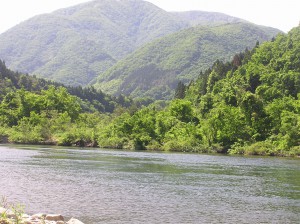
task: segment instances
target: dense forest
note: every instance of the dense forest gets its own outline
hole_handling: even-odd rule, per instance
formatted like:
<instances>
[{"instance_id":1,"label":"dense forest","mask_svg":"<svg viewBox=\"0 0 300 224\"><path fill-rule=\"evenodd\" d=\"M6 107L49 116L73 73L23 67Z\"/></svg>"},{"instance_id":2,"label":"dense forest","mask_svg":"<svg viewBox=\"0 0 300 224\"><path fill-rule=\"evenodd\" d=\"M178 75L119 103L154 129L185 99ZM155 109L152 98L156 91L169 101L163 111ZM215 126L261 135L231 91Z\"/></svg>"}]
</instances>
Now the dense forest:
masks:
<instances>
[{"instance_id":1,"label":"dense forest","mask_svg":"<svg viewBox=\"0 0 300 224\"><path fill-rule=\"evenodd\" d=\"M105 71L118 61L134 51L139 47L156 39L198 24L207 25L241 22L241 19L214 12L170 13L146 1L134 0L93 0L53 12L36 16L19 24L0 35L0 58L5 60L9 68L74 86L86 86L101 73ZM272 37L280 31L269 27L261 27L264 33Z\"/></svg>"},{"instance_id":2,"label":"dense forest","mask_svg":"<svg viewBox=\"0 0 300 224\"><path fill-rule=\"evenodd\" d=\"M18 72L14 72L7 68L4 61L0 61L0 101L7 93L22 89L34 93L39 93L43 90L47 90L51 87L62 87L66 89L68 93L77 97L77 101L79 102L83 112L113 112L115 108L120 107L128 107L134 104L132 100L127 97L120 95L116 97L105 94L101 91L97 90L93 87L70 86L66 86L60 83L40 78L26 74L22 74ZM140 100L136 103L139 105L149 102Z\"/></svg>"},{"instance_id":3,"label":"dense forest","mask_svg":"<svg viewBox=\"0 0 300 224\"><path fill-rule=\"evenodd\" d=\"M264 27L249 23L242 22L210 26L196 26L158 39L141 47L127 57L119 61L113 66L103 73L99 74L94 85L95 89L100 89L106 93L115 95L122 94L129 95L133 98L148 97L158 100L170 100L179 81L187 83L199 75L199 71L204 70L209 68L215 60L229 60L236 53L242 51L246 48L254 48L256 41L263 42L271 39L278 34Z\"/></svg>"},{"instance_id":4,"label":"dense forest","mask_svg":"<svg viewBox=\"0 0 300 224\"><path fill-rule=\"evenodd\" d=\"M71 95L65 87L50 86L39 91L29 91L24 88L16 89L8 78L3 78L3 68L1 72L0 136L10 142L23 143L93 146L112 148L137 149L195 152L216 152L234 154L272 155L283 156L300 156L300 26L292 30L287 34L280 34L270 42L266 42L251 49L235 55L231 62L216 61L211 68L200 73L198 78L186 85L180 82L177 87L174 99L170 102L158 101L138 109L115 107L113 113L107 113L91 112L83 109L78 97Z\"/></svg>"}]
</instances>

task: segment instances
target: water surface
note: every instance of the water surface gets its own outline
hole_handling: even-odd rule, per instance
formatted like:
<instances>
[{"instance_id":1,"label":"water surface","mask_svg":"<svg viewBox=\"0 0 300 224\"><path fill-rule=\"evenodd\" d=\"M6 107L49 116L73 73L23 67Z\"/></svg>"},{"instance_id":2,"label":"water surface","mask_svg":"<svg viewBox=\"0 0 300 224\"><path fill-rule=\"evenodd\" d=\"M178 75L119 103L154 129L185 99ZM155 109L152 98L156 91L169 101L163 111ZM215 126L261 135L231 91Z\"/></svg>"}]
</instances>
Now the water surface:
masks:
<instances>
[{"instance_id":1,"label":"water surface","mask_svg":"<svg viewBox=\"0 0 300 224\"><path fill-rule=\"evenodd\" d=\"M112 223L300 223L300 159L222 156L190 154L139 152L110 150L73 149L53 147L2 145L0 149L0 195L6 195L10 201L20 202L26 205L26 212L31 214L40 212L53 213L59 213L67 217L75 217L87 224Z\"/></svg>"}]
</instances>

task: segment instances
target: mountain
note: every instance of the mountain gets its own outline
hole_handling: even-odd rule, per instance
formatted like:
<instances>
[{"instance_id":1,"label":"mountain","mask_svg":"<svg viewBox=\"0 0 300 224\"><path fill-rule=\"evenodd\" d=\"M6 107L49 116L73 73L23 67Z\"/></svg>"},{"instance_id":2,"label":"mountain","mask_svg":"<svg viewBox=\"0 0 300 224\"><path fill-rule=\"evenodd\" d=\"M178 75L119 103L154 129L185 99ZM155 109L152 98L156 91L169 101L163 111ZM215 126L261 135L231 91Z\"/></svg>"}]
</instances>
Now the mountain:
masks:
<instances>
[{"instance_id":1,"label":"mountain","mask_svg":"<svg viewBox=\"0 0 300 224\"><path fill-rule=\"evenodd\" d=\"M99 74L105 71L118 61L134 51L139 47L160 37L170 34L197 24L215 24L240 21L239 19L218 13L198 12L176 13L170 13L163 10L148 2L139 0L97 0L62 9L49 14L38 15L12 28L6 32L0 35L0 58L6 62L7 66L14 70L61 82L67 85L87 85Z\"/></svg>"},{"instance_id":2,"label":"mountain","mask_svg":"<svg viewBox=\"0 0 300 224\"><path fill-rule=\"evenodd\" d=\"M170 101L164 109L159 109L159 104L155 103L132 114L125 113L117 119L111 121L108 126L103 128L104 132L98 139L99 146L126 148L190 152L218 152L234 154L292 156L299 157L300 151L300 27L292 29L288 34L280 34L271 41L258 45L254 48L234 55L232 60L225 62L218 60L213 63L212 67L205 71L195 80L185 87L180 97Z\"/></svg>"},{"instance_id":3,"label":"mountain","mask_svg":"<svg viewBox=\"0 0 300 224\"><path fill-rule=\"evenodd\" d=\"M190 24L191 26L200 25L213 25L211 24L217 25L229 23L246 22L246 21L239 18L234 17L226 15L226 14L216 12L196 11L187 11L185 12L170 12L177 18L179 18Z\"/></svg>"},{"instance_id":4,"label":"mountain","mask_svg":"<svg viewBox=\"0 0 300 224\"><path fill-rule=\"evenodd\" d=\"M78 85L86 85L98 74L113 65L115 62L145 43L163 35L174 32L187 27L186 23L178 20L172 15L157 7L150 3L137 0L98 0L59 10L52 13L36 16L20 24L4 33L0 37L0 58L4 59L10 68L16 70L37 75L67 84Z\"/></svg>"},{"instance_id":5,"label":"mountain","mask_svg":"<svg viewBox=\"0 0 300 224\"><path fill-rule=\"evenodd\" d=\"M233 23L214 26L197 26L177 32L150 43L142 47L103 73L98 76L95 87L111 94L120 94L131 95L131 97L151 97L157 99L170 99L176 86L179 81L186 83L195 78L199 75L200 71L209 68L216 59L229 60L235 54L248 48L254 47L257 41L262 42L268 40L277 35L278 30L249 23L243 22Z\"/></svg>"}]
</instances>

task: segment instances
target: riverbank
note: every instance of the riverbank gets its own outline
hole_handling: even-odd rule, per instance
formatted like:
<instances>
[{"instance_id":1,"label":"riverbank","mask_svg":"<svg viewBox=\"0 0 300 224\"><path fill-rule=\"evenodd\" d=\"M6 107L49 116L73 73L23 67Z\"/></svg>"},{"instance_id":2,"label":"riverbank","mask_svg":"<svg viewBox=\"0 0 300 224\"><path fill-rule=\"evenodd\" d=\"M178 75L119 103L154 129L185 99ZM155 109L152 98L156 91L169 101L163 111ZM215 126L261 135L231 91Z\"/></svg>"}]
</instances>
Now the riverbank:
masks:
<instances>
[{"instance_id":1,"label":"riverbank","mask_svg":"<svg viewBox=\"0 0 300 224\"><path fill-rule=\"evenodd\" d=\"M62 215L58 214L50 214L40 213L32 215L24 214L18 210L16 209L11 209L0 207L0 224L15 224L19 223L30 224L83 224L82 222L74 218L69 219L71 220L65 221L65 219Z\"/></svg>"},{"instance_id":2,"label":"riverbank","mask_svg":"<svg viewBox=\"0 0 300 224\"><path fill-rule=\"evenodd\" d=\"M283 150L278 148L269 142L259 142L248 145L242 146L238 144L235 145L231 148L226 150L221 146L216 144L211 146L205 146L207 147L201 145L193 147L186 146L182 145L175 145L171 148L165 149L161 147L154 147L148 146L142 149L146 151L177 152L187 153L210 154L238 155L251 156L262 156L283 157L287 157L300 158L300 146L295 146L287 150ZM43 146L47 145L50 146L71 147L86 148L93 148L98 149L102 148L107 149L115 149L134 150L138 150L133 147L124 146L120 147L116 146L118 145L100 146L94 142L77 142L70 144L63 145L53 141L47 141L30 143L26 142L11 142L7 136L0 136L0 144L6 145L14 145L12 144Z\"/></svg>"}]
</instances>

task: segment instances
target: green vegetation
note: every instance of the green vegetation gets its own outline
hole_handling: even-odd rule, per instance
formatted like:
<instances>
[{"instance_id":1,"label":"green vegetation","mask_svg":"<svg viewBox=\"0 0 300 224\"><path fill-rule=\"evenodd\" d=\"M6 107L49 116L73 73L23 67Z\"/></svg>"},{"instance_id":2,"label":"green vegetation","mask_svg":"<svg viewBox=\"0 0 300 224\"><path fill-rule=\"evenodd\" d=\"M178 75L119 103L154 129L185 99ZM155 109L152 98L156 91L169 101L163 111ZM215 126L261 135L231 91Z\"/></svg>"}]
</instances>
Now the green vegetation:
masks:
<instances>
[{"instance_id":1,"label":"green vegetation","mask_svg":"<svg viewBox=\"0 0 300 224\"><path fill-rule=\"evenodd\" d=\"M165 35L170 34L197 24L204 20L211 25L220 23L220 21L231 22L235 22L240 20L225 15L221 16L217 13L204 13L198 12L196 18L189 16L180 16L177 14L169 13L161 9L146 1L134 0L103 0L88 2L47 14L36 16L22 23L0 35L0 58L5 60L8 66L14 70L61 82L66 85L79 86L85 86L89 84L101 73L107 70L118 61L134 51L141 46ZM279 31L275 29L263 28L273 36Z\"/></svg>"},{"instance_id":2,"label":"green vegetation","mask_svg":"<svg viewBox=\"0 0 300 224\"><path fill-rule=\"evenodd\" d=\"M134 98L141 97L150 97L154 99L171 99L177 84L180 81L187 83L194 79L199 75L199 71L207 69L211 66L213 61L219 59L223 61L228 60L235 54L243 50L247 47L250 48L254 47L257 40L261 42L269 40L279 32L252 24L243 22L216 26L198 26L175 33L146 45L135 52L126 58L120 61L114 66L98 77L95 88L110 94L122 94L129 95Z\"/></svg>"},{"instance_id":3,"label":"green vegetation","mask_svg":"<svg viewBox=\"0 0 300 224\"><path fill-rule=\"evenodd\" d=\"M71 85L76 86L81 85L85 86L90 82L101 72L106 70L110 67L117 61L133 51L138 47L154 39L187 27L187 23L177 19L172 15L146 1L134 0L121 1L113 0L103 0L99 1L93 1L68 8L59 10L50 14L39 15L30 19L7 31L0 36L0 58L4 59L9 67L15 70L32 74L64 83L66 85Z\"/></svg>"},{"instance_id":4,"label":"green vegetation","mask_svg":"<svg viewBox=\"0 0 300 224\"><path fill-rule=\"evenodd\" d=\"M92 87L88 87L84 88L80 87L64 86L63 84L34 77L27 74L22 74L14 72L8 69L3 61L0 60L0 101L7 93L14 92L21 89L31 92L38 93L49 88L49 86L62 87L66 88L68 92L73 95L78 97L78 101L80 104L84 112L113 112L115 108L120 107L128 107L134 104L133 101L122 95L115 97L105 94L101 91L99 91ZM146 103L141 101L137 105Z\"/></svg>"},{"instance_id":5,"label":"green vegetation","mask_svg":"<svg viewBox=\"0 0 300 224\"><path fill-rule=\"evenodd\" d=\"M176 91L176 98L165 108L161 109L158 104L153 104L138 111L132 115L125 113L114 120L98 139L98 143L102 146L115 146L129 148L200 152L220 152L234 154L263 155L294 156L300 156L300 68L299 64L300 44L300 27L294 29L287 35L282 34L272 41L257 46L251 51L246 49L244 53L236 54L231 62L225 63L217 60L211 68L200 74L199 78L191 82L186 88L179 83Z\"/></svg>"},{"instance_id":6,"label":"green vegetation","mask_svg":"<svg viewBox=\"0 0 300 224\"><path fill-rule=\"evenodd\" d=\"M0 216L0 224L19 224L23 223L22 220L22 216L24 213L24 206L18 203L19 204L13 204L8 202L6 197L2 196L0 203L0 209L1 207Z\"/></svg>"},{"instance_id":7,"label":"green vegetation","mask_svg":"<svg viewBox=\"0 0 300 224\"><path fill-rule=\"evenodd\" d=\"M0 82L6 82L0 96L0 135L3 139L8 138L9 142L24 143L93 146L112 148L118 148L194 152L214 152L234 154L290 156L300 156L300 26L292 30L287 34L280 34L270 42L258 45L251 50L246 49L243 53L236 54L230 62L225 63L219 60L214 63L212 67L200 73L199 77L186 86L181 83L177 84L176 98L169 102L157 101L138 110L134 105L130 108L116 107L113 113L109 114L91 113L83 112L78 98L68 93L67 88L50 86L39 92L32 92L21 89L9 91L9 81L5 78Z\"/></svg>"}]
</instances>

